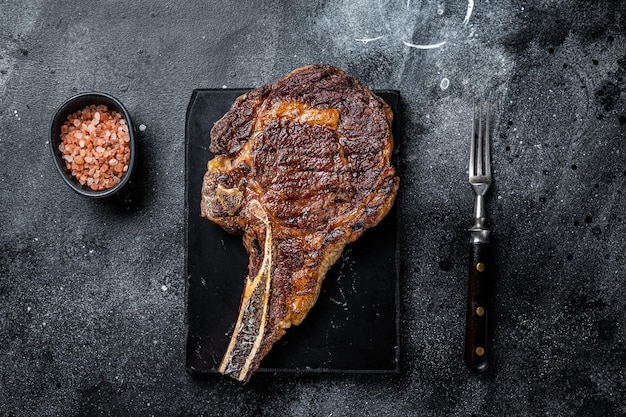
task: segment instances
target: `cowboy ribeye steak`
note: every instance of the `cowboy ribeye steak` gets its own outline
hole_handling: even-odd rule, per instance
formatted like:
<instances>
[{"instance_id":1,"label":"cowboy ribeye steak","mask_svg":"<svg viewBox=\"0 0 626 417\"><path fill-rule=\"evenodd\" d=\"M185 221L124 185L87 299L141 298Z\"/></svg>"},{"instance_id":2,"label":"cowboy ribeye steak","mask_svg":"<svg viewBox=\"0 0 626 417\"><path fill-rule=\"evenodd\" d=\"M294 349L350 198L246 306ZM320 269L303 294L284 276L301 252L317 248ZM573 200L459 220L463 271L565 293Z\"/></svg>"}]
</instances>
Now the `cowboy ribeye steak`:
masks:
<instances>
[{"instance_id":1,"label":"cowboy ribeye steak","mask_svg":"<svg viewBox=\"0 0 626 417\"><path fill-rule=\"evenodd\" d=\"M227 113L211 129L210 151L216 156L208 162L202 189L201 214L231 233L241 233L250 260L238 317L229 345L218 370L241 381L247 380L273 345L290 326L300 324L316 301L325 274L340 256L346 244L355 241L367 229L379 223L392 207L399 181L391 162L393 143L391 127L393 114L385 102L340 69L327 65L314 65L297 69L273 84L256 88L238 98Z\"/></svg>"}]
</instances>

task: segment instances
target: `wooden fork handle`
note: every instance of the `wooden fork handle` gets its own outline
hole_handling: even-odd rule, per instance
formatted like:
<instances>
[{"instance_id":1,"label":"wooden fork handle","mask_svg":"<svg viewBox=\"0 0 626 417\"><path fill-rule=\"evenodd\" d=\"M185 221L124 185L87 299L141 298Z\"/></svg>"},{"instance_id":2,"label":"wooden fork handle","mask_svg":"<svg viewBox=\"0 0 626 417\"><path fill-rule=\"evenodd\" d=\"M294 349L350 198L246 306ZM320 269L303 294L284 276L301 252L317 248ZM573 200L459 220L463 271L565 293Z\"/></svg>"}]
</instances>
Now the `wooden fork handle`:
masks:
<instances>
[{"instance_id":1,"label":"wooden fork handle","mask_svg":"<svg viewBox=\"0 0 626 417\"><path fill-rule=\"evenodd\" d=\"M469 273L468 282L466 323L465 352L465 360L468 367L475 372L483 372L488 368L490 355L488 319L490 312L491 267L493 267L489 255L489 243L470 243Z\"/></svg>"}]
</instances>

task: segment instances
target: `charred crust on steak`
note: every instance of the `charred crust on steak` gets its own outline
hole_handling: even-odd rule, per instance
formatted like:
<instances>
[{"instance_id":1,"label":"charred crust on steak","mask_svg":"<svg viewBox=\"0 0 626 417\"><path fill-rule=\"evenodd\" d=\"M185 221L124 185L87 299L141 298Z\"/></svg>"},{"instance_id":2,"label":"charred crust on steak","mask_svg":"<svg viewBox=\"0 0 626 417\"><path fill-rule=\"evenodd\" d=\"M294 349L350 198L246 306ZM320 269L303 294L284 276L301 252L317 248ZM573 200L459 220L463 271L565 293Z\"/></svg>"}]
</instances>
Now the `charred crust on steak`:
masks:
<instances>
[{"instance_id":1,"label":"charred crust on steak","mask_svg":"<svg viewBox=\"0 0 626 417\"><path fill-rule=\"evenodd\" d=\"M387 214L393 204L399 182L391 162L393 143L391 130L392 112L385 102L340 69L327 65L314 65L296 69L275 83L254 89L238 98L227 113L212 128L210 150L216 157L208 162L202 189L201 214L230 232L243 234L243 243L249 255L249 266L238 319L219 371L245 382L257 368L265 355L290 326L300 324L318 297L324 276L339 257L345 245L357 239L366 229L374 226Z\"/></svg>"}]
</instances>

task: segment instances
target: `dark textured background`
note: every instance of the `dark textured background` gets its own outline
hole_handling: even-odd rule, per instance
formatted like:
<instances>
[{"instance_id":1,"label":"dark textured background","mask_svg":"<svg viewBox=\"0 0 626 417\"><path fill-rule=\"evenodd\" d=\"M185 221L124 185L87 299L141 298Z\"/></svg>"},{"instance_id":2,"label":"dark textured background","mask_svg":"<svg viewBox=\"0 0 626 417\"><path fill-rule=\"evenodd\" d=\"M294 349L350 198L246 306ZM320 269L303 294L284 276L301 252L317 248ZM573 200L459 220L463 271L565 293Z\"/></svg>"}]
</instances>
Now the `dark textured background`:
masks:
<instances>
[{"instance_id":1,"label":"dark textured background","mask_svg":"<svg viewBox=\"0 0 626 417\"><path fill-rule=\"evenodd\" d=\"M262 1L258 2L78 1L5 1L0 2L0 416L143 415L328 416L622 416L626 415L626 269L623 257L626 246L624 186L626 175L626 1L476 1L470 20L464 25L468 1ZM186 292L185 282L184 123L186 107L194 88L254 86L274 81L297 66L324 61L339 66L373 89L399 89L403 97L401 166L403 188L398 200L403 239L401 375L256 375L246 387L224 378L192 379L184 372ZM137 173L127 191L108 201L88 201L69 190L56 173L47 145L48 124L56 107L75 92L102 90L122 99L137 123L147 126L139 138L141 159ZM497 270L493 367L486 375L471 375L462 363L467 248L472 202L465 175L472 96L490 93L498 114L493 144L495 181L489 201ZM438 48L423 50L404 45L445 43Z\"/></svg>"}]
</instances>

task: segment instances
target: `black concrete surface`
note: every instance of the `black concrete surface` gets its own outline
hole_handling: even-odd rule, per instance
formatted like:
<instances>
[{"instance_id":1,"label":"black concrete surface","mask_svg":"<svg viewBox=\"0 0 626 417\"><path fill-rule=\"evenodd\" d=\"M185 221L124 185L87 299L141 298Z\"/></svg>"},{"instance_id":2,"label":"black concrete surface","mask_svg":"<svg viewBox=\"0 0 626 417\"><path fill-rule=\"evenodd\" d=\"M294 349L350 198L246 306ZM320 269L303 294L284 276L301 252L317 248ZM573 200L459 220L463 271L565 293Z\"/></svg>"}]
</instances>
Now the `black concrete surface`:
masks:
<instances>
[{"instance_id":1,"label":"black concrete surface","mask_svg":"<svg viewBox=\"0 0 626 417\"><path fill-rule=\"evenodd\" d=\"M626 269L625 265L626 97L626 1L337 1L183 2L149 1L7 1L0 2L0 415L9 416L468 416L626 416ZM221 377L194 379L184 372L186 325L184 166L184 118L193 88L241 88L272 82L298 66L320 62L337 65L373 89L398 89L402 96L401 194L398 199L402 238L400 375L258 374L245 386ZM71 191L56 173L46 142L50 118L58 105L75 92L106 91L122 100L143 132L139 135L140 164L130 186L118 196L104 201L87 200ZM493 365L485 375L471 375L462 362L468 228L471 222L472 192L465 180L472 96L490 95L496 111L493 146L495 180L488 202L495 255Z\"/></svg>"}]
</instances>

